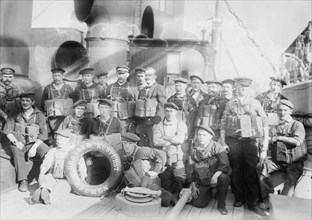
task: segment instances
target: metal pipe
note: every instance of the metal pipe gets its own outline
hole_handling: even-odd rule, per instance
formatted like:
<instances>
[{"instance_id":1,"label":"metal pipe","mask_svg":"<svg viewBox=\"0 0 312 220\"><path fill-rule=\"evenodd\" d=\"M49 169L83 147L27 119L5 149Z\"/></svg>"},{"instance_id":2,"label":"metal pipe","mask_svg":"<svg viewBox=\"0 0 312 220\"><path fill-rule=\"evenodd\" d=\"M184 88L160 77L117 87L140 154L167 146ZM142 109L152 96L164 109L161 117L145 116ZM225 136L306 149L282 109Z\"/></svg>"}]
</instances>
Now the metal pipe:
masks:
<instances>
[{"instance_id":1,"label":"metal pipe","mask_svg":"<svg viewBox=\"0 0 312 220\"><path fill-rule=\"evenodd\" d=\"M177 219L178 216L184 207L187 202L191 200L191 188L185 188L181 190L180 194L180 198L179 200L173 208L172 210L166 218L167 219Z\"/></svg>"}]
</instances>

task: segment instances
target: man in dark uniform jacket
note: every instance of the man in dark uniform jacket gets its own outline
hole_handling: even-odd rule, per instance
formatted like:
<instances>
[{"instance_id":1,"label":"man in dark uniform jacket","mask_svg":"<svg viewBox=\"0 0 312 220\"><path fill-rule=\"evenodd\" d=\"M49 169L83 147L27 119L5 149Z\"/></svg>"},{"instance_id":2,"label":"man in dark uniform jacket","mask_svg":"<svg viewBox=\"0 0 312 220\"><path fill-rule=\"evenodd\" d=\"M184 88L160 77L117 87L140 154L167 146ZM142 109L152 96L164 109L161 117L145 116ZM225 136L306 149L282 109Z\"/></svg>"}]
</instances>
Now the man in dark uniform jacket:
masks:
<instances>
[{"instance_id":1,"label":"man in dark uniform jacket","mask_svg":"<svg viewBox=\"0 0 312 220\"><path fill-rule=\"evenodd\" d=\"M129 72L130 70L128 66L122 65L124 66L117 66L116 68L117 80L115 83L109 85L106 91L107 98L114 102L116 108L116 104L130 102L135 101L137 94L135 86L129 83L127 80L130 74ZM117 110L119 109L114 109L114 115L121 121L122 125L125 130L129 130L133 123L133 119L131 118L134 116L129 116L123 117L125 116L120 114L123 114Z\"/></svg>"},{"instance_id":2,"label":"man in dark uniform jacket","mask_svg":"<svg viewBox=\"0 0 312 220\"><path fill-rule=\"evenodd\" d=\"M164 105L166 102L166 91L164 86L160 85L156 82L157 74L156 76L156 71L155 69L151 67L147 67L145 73L145 78L147 85L147 86L139 91L139 94L138 99L151 99L157 101L158 105L157 106L156 116L154 117L149 117L141 118L140 122L136 129L136 133L139 135L140 139L139 145L141 146L145 146L154 147L153 138L153 130L152 132L153 125L159 123L164 117Z\"/></svg>"},{"instance_id":3,"label":"man in dark uniform jacket","mask_svg":"<svg viewBox=\"0 0 312 220\"><path fill-rule=\"evenodd\" d=\"M246 198L249 209L260 215L266 216L266 213L258 207L259 191L259 181L256 170L258 161L265 157L264 153L261 153L258 157L258 139L260 135L262 139L261 148L264 151L268 149L268 122L267 117L263 109L258 100L254 99L249 96L250 88L251 90L252 79L245 77L236 78L238 91L238 96L227 102L221 122L220 133L220 143L224 146L229 146L229 152L228 154L232 172L231 178L232 182L232 187L235 198L234 207L239 207L244 205ZM230 121L231 118L235 118L236 124L243 116L248 119L260 117L261 125L257 125L257 129L263 129L263 132L259 133L244 135L243 131L239 131L231 132L232 127L227 126L227 121Z\"/></svg>"},{"instance_id":4,"label":"man in dark uniform jacket","mask_svg":"<svg viewBox=\"0 0 312 220\"><path fill-rule=\"evenodd\" d=\"M11 68L7 67L3 67L5 68L0 69L1 75L2 73L2 78L0 81L0 132L4 126L5 122L6 121L8 116L11 116L18 112L16 100L21 93L22 91L13 83L15 70ZM11 105L12 101L15 105Z\"/></svg>"},{"instance_id":5,"label":"man in dark uniform jacket","mask_svg":"<svg viewBox=\"0 0 312 220\"><path fill-rule=\"evenodd\" d=\"M191 82L191 86L192 88L189 92L188 94L196 101L197 107L198 107L200 101L204 99L208 96L208 94L202 91L201 88L204 83L204 82L199 76L195 75L191 75L190 78Z\"/></svg>"},{"instance_id":6,"label":"man in dark uniform jacket","mask_svg":"<svg viewBox=\"0 0 312 220\"><path fill-rule=\"evenodd\" d=\"M281 94L281 90L283 87L283 86L287 85L286 81L278 77L270 77L271 80L270 85L270 90L269 90L258 95L256 98L259 101L266 112L276 112L277 104L278 106L279 101L283 99L287 99L286 97Z\"/></svg>"},{"instance_id":7,"label":"man in dark uniform jacket","mask_svg":"<svg viewBox=\"0 0 312 220\"><path fill-rule=\"evenodd\" d=\"M197 108L196 101L192 97L187 94L186 93L186 89L188 81L187 79L181 77L174 80L176 93L170 97L169 97L167 101L173 103L177 105L179 109L178 114L178 120L181 120L187 124L188 130L188 138L191 139L194 137L195 129L195 120Z\"/></svg>"},{"instance_id":8,"label":"man in dark uniform jacket","mask_svg":"<svg viewBox=\"0 0 312 220\"><path fill-rule=\"evenodd\" d=\"M87 128L87 137L89 137L92 133L92 135L99 136L110 135L116 133L121 133L123 132L123 128L119 119L111 115L111 109L113 105L113 102L107 99L101 99L99 100L98 101L98 106L100 113L100 115L99 115L91 120L90 120L88 124L86 124ZM82 128L83 131L86 128Z\"/></svg>"},{"instance_id":9,"label":"man in dark uniform jacket","mask_svg":"<svg viewBox=\"0 0 312 220\"><path fill-rule=\"evenodd\" d=\"M64 82L63 81L63 75L65 71L64 69L60 68L55 68L51 69L52 74L53 82L47 86L45 88L42 95L41 102L41 109L45 112L49 110L45 108L45 103L47 100L60 99L67 99L71 98L73 91L72 87ZM52 134L52 137L54 137L54 133L59 127L66 116L67 115L63 115L61 116L52 116L48 117L48 124Z\"/></svg>"},{"instance_id":10,"label":"man in dark uniform jacket","mask_svg":"<svg viewBox=\"0 0 312 220\"><path fill-rule=\"evenodd\" d=\"M101 72L97 75L98 83L98 84L100 88L100 92L99 96L102 100L102 98L106 98L107 96L106 94L108 85L107 82L107 77L108 73L107 71L103 71Z\"/></svg>"},{"instance_id":11,"label":"man in dark uniform jacket","mask_svg":"<svg viewBox=\"0 0 312 220\"><path fill-rule=\"evenodd\" d=\"M212 140L214 133L210 127L203 125L199 125L197 128L197 138L198 140L191 151L186 171L188 184L192 185L192 199L191 203L196 207L203 208L207 206L212 197L212 191L213 187L217 188L218 211L225 216L228 212L226 208L226 199L229 186L231 170L227 154L224 147L220 144Z\"/></svg>"},{"instance_id":12,"label":"man in dark uniform jacket","mask_svg":"<svg viewBox=\"0 0 312 220\"><path fill-rule=\"evenodd\" d=\"M38 154L42 160L47 152L48 152L49 148L44 142L48 139L48 135L46 121L44 116L40 110L34 106L34 93L22 93L20 96L21 101L22 111L16 116L8 120L3 131L12 144L11 146L12 150L16 173L17 177L17 181L19 182L18 190L22 192L26 192L28 185L27 179L29 172L31 168L28 163L27 164L28 159L32 158Z\"/></svg>"},{"instance_id":13,"label":"man in dark uniform jacket","mask_svg":"<svg viewBox=\"0 0 312 220\"><path fill-rule=\"evenodd\" d=\"M220 125L224 110L227 102L232 99L233 95L233 90L235 82L234 80L230 79L226 79L222 81L222 93L219 94L215 96L213 96L209 99L203 99L199 104L198 112L196 122L196 124L206 125L210 127L214 132L215 136L214 134L213 140L218 141L220 137ZM209 106L210 106L210 117L208 121L203 120L204 114L204 109ZM209 124L204 124L207 122Z\"/></svg>"},{"instance_id":14,"label":"man in dark uniform jacket","mask_svg":"<svg viewBox=\"0 0 312 220\"><path fill-rule=\"evenodd\" d=\"M79 74L82 75L82 83L75 88L73 96L73 101L75 102L79 100L83 100L88 102L87 103L94 101L96 102L99 99L101 91L101 87L93 82L93 78L95 73L94 68L85 68L80 71Z\"/></svg>"}]
</instances>

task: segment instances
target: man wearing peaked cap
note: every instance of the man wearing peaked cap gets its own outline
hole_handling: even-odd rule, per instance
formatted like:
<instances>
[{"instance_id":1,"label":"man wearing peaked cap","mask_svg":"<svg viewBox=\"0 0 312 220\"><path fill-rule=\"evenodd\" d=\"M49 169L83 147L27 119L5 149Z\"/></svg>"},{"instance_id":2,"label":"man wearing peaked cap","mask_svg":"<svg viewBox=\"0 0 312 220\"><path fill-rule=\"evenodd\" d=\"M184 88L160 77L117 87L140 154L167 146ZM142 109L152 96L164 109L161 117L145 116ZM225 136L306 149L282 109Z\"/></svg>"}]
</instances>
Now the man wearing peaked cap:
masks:
<instances>
[{"instance_id":1,"label":"man wearing peaked cap","mask_svg":"<svg viewBox=\"0 0 312 220\"><path fill-rule=\"evenodd\" d=\"M11 116L17 114L19 109L15 101L16 99L22 91L18 86L14 84L13 79L14 81L14 76L15 70L9 67L5 67L0 70L2 77L0 81L0 131L2 130L5 122L8 116Z\"/></svg>"},{"instance_id":2,"label":"man wearing peaked cap","mask_svg":"<svg viewBox=\"0 0 312 220\"><path fill-rule=\"evenodd\" d=\"M145 75L145 79L146 85L143 89L139 90L138 99L139 101L146 100L152 100L151 103L155 106L149 106L153 108L157 107L156 108L156 113L154 117L141 117L139 123L136 128L136 130L140 137L139 146L147 146L154 147L153 138L153 125L156 124L164 118L164 105L167 100L166 96L166 91L165 87L157 83L156 78L157 80L157 74L156 70L152 67L146 67Z\"/></svg>"},{"instance_id":3,"label":"man wearing peaked cap","mask_svg":"<svg viewBox=\"0 0 312 220\"><path fill-rule=\"evenodd\" d=\"M132 116L134 115L134 108L128 107L129 111L133 111L128 114L124 114L120 111L116 110L119 109L126 108L121 106L133 106L135 105L135 101L138 95L137 89L136 86L128 82L127 80L130 75L129 70L130 70L128 66L122 65L124 66L120 66L116 67L117 80L115 83L111 84L107 87L106 94L108 99L109 99L115 103L116 108L113 109L114 113L114 116L118 118L121 122L123 127L126 128L130 127L135 121Z\"/></svg>"},{"instance_id":4,"label":"man wearing peaked cap","mask_svg":"<svg viewBox=\"0 0 312 220\"><path fill-rule=\"evenodd\" d=\"M165 102L164 108L170 108L174 109L178 111L179 109L177 105L171 102L167 102L166 104Z\"/></svg>"},{"instance_id":5,"label":"man wearing peaked cap","mask_svg":"<svg viewBox=\"0 0 312 220\"><path fill-rule=\"evenodd\" d=\"M66 116L62 124L62 129L70 129L72 133L84 136L86 133L86 129L83 130L82 128L86 128L87 125L84 124L88 122L88 117L86 117L85 113L87 105L87 102L83 100L78 100L78 101L74 103L73 108L74 112L70 115Z\"/></svg>"},{"instance_id":6,"label":"man wearing peaked cap","mask_svg":"<svg viewBox=\"0 0 312 220\"><path fill-rule=\"evenodd\" d=\"M35 157L35 155L39 155L41 160L44 158L46 153L48 152L49 148L44 142L48 139L48 133L46 121L45 117L42 113L38 108L33 105L35 104L34 97L34 93L23 93L20 95L21 103L21 111L16 115L8 119L5 125L3 132L11 142L11 146L15 167L17 179L18 183L19 183L18 190L22 192L26 192L28 190L27 185L28 187L27 177L30 171L28 164L28 159Z\"/></svg>"},{"instance_id":7,"label":"man wearing peaked cap","mask_svg":"<svg viewBox=\"0 0 312 220\"><path fill-rule=\"evenodd\" d=\"M25 98L23 97L30 98L33 100L34 100L35 93L31 92L24 92L20 94L19 97L20 98Z\"/></svg>"},{"instance_id":8,"label":"man wearing peaked cap","mask_svg":"<svg viewBox=\"0 0 312 220\"><path fill-rule=\"evenodd\" d=\"M221 82L214 80L210 80L205 82L207 86L207 91L208 97L206 98L212 98L214 96L218 95L221 89L222 84L221 83Z\"/></svg>"},{"instance_id":9,"label":"man wearing peaked cap","mask_svg":"<svg viewBox=\"0 0 312 220\"><path fill-rule=\"evenodd\" d=\"M98 101L99 105L106 105L110 107L113 107L114 104L111 100L107 99L99 99Z\"/></svg>"},{"instance_id":10,"label":"man wearing peaked cap","mask_svg":"<svg viewBox=\"0 0 312 220\"><path fill-rule=\"evenodd\" d=\"M185 84L189 83L189 80L185 78L181 77L177 78L173 81L176 83L183 83Z\"/></svg>"},{"instance_id":11,"label":"man wearing peaked cap","mask_svg":"<svg viewBox=\"0 0 312 220\"><path fill-rule=\"evenodd\" d=\"M229 186L231 170L228 157L226 152L223 146L217 142L212 140L214 133L210 127L205 125L199 125L197 128L197 141L194 142L195 144L193 148L191 149L190 156L188 161L189 165L186 174L187 179L187 183L191 185L192 192L193 198L191 202L195 207L201 208L206 207L212 197L207 194L211 188L216 186L218 197L218 208L219 212L223 215L227 215L228 212L226 208L226 200ZM208 172L201 172L205 169L210 171ZM216 158L216 160L210 159L212 158Z\"/></svg>"},{"instance_id":12,"label":"man wearing peaked cap","mask_svg":"<svg viewBox=\"0 0 312 220\"><path fill-rule=\"evenodd\" d=\"M305 138L306 134L303 124L299 121L293 119L291 115L294 107L290 101L286 100L281 100L277 107L277 113L279 117L279 122L276 126L275 134L271 138L270 148L271 150L271 157L267 157L262 164L259 164L260 178L260 186L262 190L262 197L268 199L268 194L274 192L273 185L271 181L270 174L275 172L281 169L286 175L286 181L280 195L293 196L294 190L300 177L302 176L304 167L304 161L307 159ZM285 153L285 148L290 149L295 149L298 151L293 151L287 150ZM284 157L280 157L280 155L284 155Z\"/></svg>"},{"instance_id":13,"label":"man wearing peaked cap","mask_svg":"<svg viewBox=\"0 0 312 220\"><path fill-rule=\"evenodd\" d=\"M191 83L191 88L188 93L188 95L192 97L196 102L197 108L199 103L199 102L207 97L207 94L201 90L202 86L204 83L204 81L199 76L195 75L191 75L190 77Z\"/></svg>"},{"instance_id":14,"label":"man wearing peaked cap","mask_svg":"<svg viewBox=\"0 0 312 220\"><path fill-rule=\"evenodd\" d=\"M271 79L270 85L270 89L256 96L256 99L259 101L263 108L266 112L269 118L269 124L272 125L276 125L278 118L276 112L278 103L282 100L287 99L286 97L281 94L281 91L286 82L280 78L276 77L270 77ZM272 130L275 127L271 127Z\"/></svg>"},{"instance_id":15,"label":"man wearing peaked cap","mask_svg":"<svg viewBox=\"0 0 312 220\"><path fill-rule=\"evenodd\" d=\"M283 100L280 100L279 104L282 105L284 105L288 107L292 110L294 109L294 107L291 101L285 99L281 99Z\"/></svg>"},{"instance_id":16,"label":"man wearing peaked cap","mask_svg":"<svg viewBox=\"0 0 312 220\"><path fill-rule=\"evenodd\" d=\"M73 103L71 97L73 93L73 88L69 85L63 81L64 75L65 70L59 67L51 69L53 82L45 87L42 94L41 99L41 104L40 106L43 111L48 117L48 124L51 131L53 138L54 136L54 131L58 130L64 119L67 115L69 114L64 112L66 112L66 108L68 108L67 103ZM59 99L63 100L63 103L59 104L60 105L55 104ZM66 113L60 116L55 112L57 111ZM57 106L57 110L56 110L55 106Z\"/></svg>"},{"instance_id":17,"label":"man wearing peaked cap","mask_svg":"<svg viewBox=\"0 0 312 220\"><path fill-rule=\"evenodd\" d=\"M5 68L1 68L0 71L2 75L14 75L15 71L13 68L7 67L3 67Z\"/></svg>"},{"instance_id":18,"label":"man wearing peaked cap","mask_svg":"<svg viewBox=\"0 0 312 220\"><path fill-rule=\"evenodd\" d=\"M185 122L188 128L188 135L191 140L193 136L195 128L194 129L195 121L195 116L197 109L197 105L195 99L190 96L186 93L187 84L189 81L184 78L180 77L174 80L175 84L175 94L168 98L167 102L171 102L175 104L178 108L178 112L177 116L178 120Z\"/></svg>"},{"instance_id":19,"label":"man wearing peaked cap","mask_svg":"<svg viewBox=\"0 0 312 220\"><path fill-rule=\"evenodd\" d=\"M116 69L117 74L119 72L125 72L129 73L130 72L130 68L129 67L125 65L120 65L122 66L117 66Z\"/></svg>"},{"instance_id":20,"label":"man wearing peaked cap","mask_svg":"<svg viewBox=\"0 0 312 220\"><path fill-rule=\"evenodd\" d=\"M226 79L221 82L223 84L221 85L228 83L226 84L231 84L233 87L235 84L235 80L231 79Z\"/></svg>"},{"instance_id":21,"label":"man wearing peaked cap","mask_svg":"<svg viewBox=\"0 0 312 220\"><path fill-rule=\"evenodd\" d=\"M95 117L91 120L89 122L86 129L87 133L87 137L98 136L102 136L115 134L122 133L124 128L123 128L121 123L119 119L112 115L112 108L114 104L111 100L107 99L99 99L98 102L98 108L100 115L99 115Z\"/></svg>"},{"instance_id":22,"label":"man wearing peaked cap","mask_svg":"<svg viewBox=\"0 0 312 220\"><path fill-rule=\"evenodd\" d=\"M232 99L233 95L233 92L234 80L228 79L222 81L222 91L223 92L218 95L211 97L210 96L199 103L199 109L197 115L196 124L204 125L210 127L211 127L215 134L213 138L214 141L218 141L220 137L220 124L225 107L228 101ZM206 120L207 118L207 109L209 113L209 116L214 120Z\"/></svg>"},{"instance_id":23,"label":"man wearing peaked cap","mask_svg":"<svg viewBox=\"0 0 312 220\"><path fill-rule=\"evenodd\" d=\"M81 84L76 87L73 94L73 101L75 102L79 100L83 100L87 102L88 107L86 112L86 116L91 118L95 115L97 114L96 109L91 107L92 106L96 105L97 100L103 96L101 95L105 96L103 90L102 92L102 87L99 83L94 83L93 80L95 73L95 69L93 68L85 68L78 73L82 75L82 80Z\"/></svg>"},{"instance_id":24,"label":"man wearing peaked cap","mask_svg":"<svg viewBox=\"0 0 312 220\"><path fill-rule=\"evenodd\" d=\"M137 80L137 84L138 92L142 89L146 87L147 85L145 78L146 70L145 68L139 68L135 69L135 72Z\"/></svg>"},{"instance_id":25,"label":"man wearing peaked cap","mask_svg":"<svg viewBox=\"0 0 312 220\"><path fill-rule=\"evenodd\" d=\"M98 84L100 88L100 92L99 97L102 98L106 98L107 94L106 96L106 91L108 86L107 81L108 72L105 70L101 71L97 76L98 82Z\"/></svg>"},{"instance_id":26,"label":"man wearing peaked cap","mask_svg":"<svg viewBox=\"0 0 312 220\"><path fill-rule=\"evenodd\" d=\"M141 147L136 144L140 140L138 136L132 133L126 133L122 135L123 160L124 176L128 185L132 187L135 186L139 187L143 187L155 190L155 186L162 191L161 196L160 194L162 206L169 206L172 199L173 195L166 190L162 189L160 185L156 185L153 183L146 182L144 176L148 176L155 177L165 169L166 159L166 153L163 151L158 149L147 147Z\"/></svg>"},{"instance_id":27,"label":"man wearing peaked cap","mask_svg":"<svg viewBox=\"0 0 312 220\"><path fill-rule=\"evenodd\" d=\"M253 81L251 78L245 77L239 77L234 79L237 83L238 84L242 86L248 87L251 86L251 85Z\"/></svg>"},{"instance_id":28,"label":"man wearing peaked cap","mask_svg":"<svg viewBox=\"0 0 312 220\"><path fill-rule=\"evenodd\" d=\"M56 68L52 68L51 70L52 74L57 73L62 73L62 74L66 71L64 69L57 67Z\"/></svg>"},{"instance_id":29,"label":"man wearing peaked cap","mask_svg":"<svg viewBox=\"0 0 312 220\"><path fill-rule=\"evenodd\" d=\"M128 132L121 135L121 136L123 140L132 142L136 142L140 141L140 139L137 135L133 133Z\"/></svg>"},{"instance_id":30,"label":"man wearing peaked cap","mask_svg":"<svg viewBox=\"0 0 312 220\"><path fill-rule=\"evenodd\" d=\"M65 195L70 193L71 189L70 185L67 180L64 170L64 164L67 157L70 151L75 148L75 144L71 143L69 138L74 134L68 129L63 130L58 130L55 132L56 136L56 146L49 150L44 159L40 167L39 180L39 188L35 190L32 196L32 201L34 204L42 202L47 205ZM82 156L78 162L77 170L78 169L79 176L83 181L87 176L87 170L85 162Z\"/></svg>"},{"instance_id":31,"label":"man wearing peaked cap","mask_svg":"<svg viewBox=\"0 0 312 220\"><path fill-rule=\"evenodd\" d=\"M234 206L237 207L243 206L246 201L249 209L262 216L266 216L266 213L262 209L258 207L259 192L257 172L255 172L257 164L259 160L263 163L266 156L266 151L268 148L269 135L268 120L267 116L258 100L251 98L249 94L251 87L252 80L246 77L236 78L237 84L237 96L228 101L225 108L221 122L220 129L220 143L224 146L229 146L229 155L230 164L233 170L231 177L233 190L235 198ZM253 129L264 132L256 133L248 133L249 130L242 127L243 131L239 132L241 124L240 120L233 120L233 118L243 114L247 120L252 120L251 116L261 118L261 124L252 124ZM228 122L239 124L235 130L233 128ZM261 147L261 151L260 156L258 156L259 144ZM256 141L261 139L261 143ZM245 167L242 171L241 167Z\"/></svg>"}]
</instances>

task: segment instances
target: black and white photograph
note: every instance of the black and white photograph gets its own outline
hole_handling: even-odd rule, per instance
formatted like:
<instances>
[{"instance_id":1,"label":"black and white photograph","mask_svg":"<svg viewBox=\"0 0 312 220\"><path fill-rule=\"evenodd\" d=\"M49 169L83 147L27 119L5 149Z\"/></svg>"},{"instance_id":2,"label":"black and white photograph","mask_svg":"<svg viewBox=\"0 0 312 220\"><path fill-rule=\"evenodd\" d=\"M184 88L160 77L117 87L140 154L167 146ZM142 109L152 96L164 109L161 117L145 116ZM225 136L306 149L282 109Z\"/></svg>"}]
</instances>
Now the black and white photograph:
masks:
<instances>
[{"instance_id":1,"label":"black and white photograph","mask_svg":"<svg viewBox=\"0 0 312 220\"><path fill-rule=\"evenodd\" d=\"M0 219L134 219L139 220L196 219L261 220L312 220L312 0L0 0Z\"/></svg>"}]
</instances>

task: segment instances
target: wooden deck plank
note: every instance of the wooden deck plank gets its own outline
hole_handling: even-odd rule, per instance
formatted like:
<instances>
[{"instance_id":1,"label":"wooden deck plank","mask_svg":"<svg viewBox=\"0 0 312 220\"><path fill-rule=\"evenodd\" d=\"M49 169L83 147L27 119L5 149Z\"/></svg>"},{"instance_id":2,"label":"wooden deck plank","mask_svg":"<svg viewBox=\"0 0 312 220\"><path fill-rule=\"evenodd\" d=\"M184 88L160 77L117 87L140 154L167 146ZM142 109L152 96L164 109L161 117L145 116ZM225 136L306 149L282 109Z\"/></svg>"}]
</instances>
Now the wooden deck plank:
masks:
<instances>
[{"instance_id":1,"label":"wooden deck plank","mask_svg":"<svg viewBox=\"0 0 312 220\"><path fill-rule=\"evenodd\" d=\"M162 219L166 219L167 217L170 213L172 211L173 207L169 207L169 208L165 214L162 218Z\"/></svg>"},{"instance_id":2,"label":"wooden deck plank","mask_svg":"<svg viewBox=\"0 0 312 220\"><path fill-rule=\"evenodd\" d=\"M171 208L169 207L161 207L160 211L158 215L159 216L157 216L150 218L150 220L155 219L163 219L163 218L169 210Z\"/></svg>"},{"instance_id":3,"label":"wooden deck plank","mask_svg":"<svg viewBox=\"0 0 312 220\"><path fill-rule=\"evenodd\" d=\"M199 219L209 219L213 210L215 201L213 198L208 204L207 207L203 208L198 218Z\"/></svg>"},{"instance_id":4,"label":"wooden deck plank","mask_svg":"<svg viewBox=\"0 0 312 220\"><path fill-rule=\"evenodd\" d=\"M213 198L214 202L214 206L209 219L222 219L222 216L218 210L218 202L214 199Z\"/></svg>"},{"instance_id":5,"label":"wooden deck plank","mask_svg":"<svg viewBox=\"0 0 312 220\"><path fill-rule=\"evenodd\" d=\"M180 213L177 218L178 219L185 219L188 215L191 209L192 209L192 205L190 204L186 204L185 206Z\"/></svg>"},{"instance_id":6,"label":"wooden deck plank","mask_svg":"<svg viewBox=\"0 0 312 220\"><path fill-rule=\"evenodd\" d=\"M187 217L186 215L186 219L198 219L199 216L202 210L202 208L193 207L192 205L192 207L188 215Z\"/></svg>"}]
</instances>

